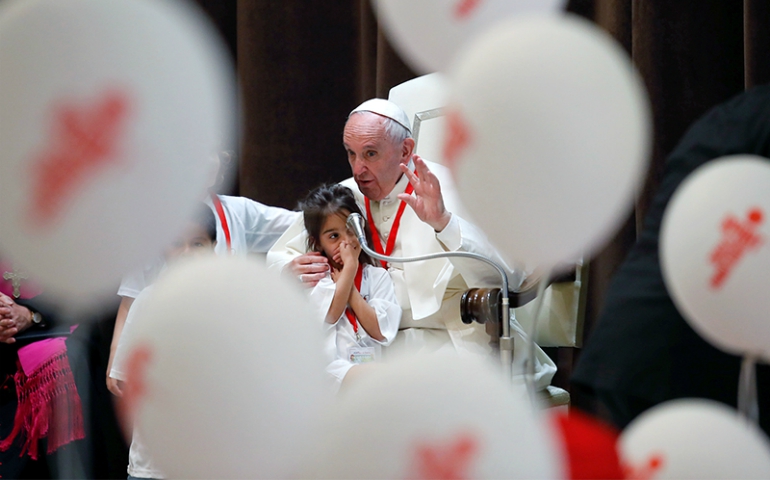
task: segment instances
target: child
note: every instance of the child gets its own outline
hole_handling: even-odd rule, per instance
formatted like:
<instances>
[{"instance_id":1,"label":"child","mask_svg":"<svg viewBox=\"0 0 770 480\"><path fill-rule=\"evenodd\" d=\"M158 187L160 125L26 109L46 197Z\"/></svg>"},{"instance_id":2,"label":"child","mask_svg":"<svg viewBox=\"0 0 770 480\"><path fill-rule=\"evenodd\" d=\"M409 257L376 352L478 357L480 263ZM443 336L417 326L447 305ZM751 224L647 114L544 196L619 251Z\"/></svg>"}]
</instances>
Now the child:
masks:
<instances>
[{"instance_id":1,"label":"child","mask_svg":"<svg viewBox=\"0 0 770 480\"><path fill-rule=\"evenodd\" d=\"M328 258L331 269L329 274L316 285L311 292L311 298L323 315L327 329L327 353L333 359L326 369L339 385L354 366L380 359L382 346L391 344L397 332L402 313L397 301L393 284L389 274L385 269L376 266L370 257L363 252L354 234L347 229L346 220L351 213L361 213L351 189L340 185L324 185L310 192L300 207L303 212L305 227L308 234L308 250L320 252Z\"/></svg>"},{"instance_id":2,"label":"child","mask_svg":"<svg viewBox=\"0 0 770 480\"><path fill-rule=\"evenodd\" d=\"M213 254L216 243L216 221L213 213L209 207L202 204L195 218L190 221L181 237L170 246L165 255L167 264L181 259L205 254ZM129 309L120 337L112 367L108 376L117 380L120 392L123 392L123 382L126 376L125 365L128 346L132 339L132 335L136 319L146 298L151 294L152 286L148 286L139 295ZM132 440L129 452L129 462L127 470L130 479L153 478L164 478L163 474L154 465L136 429L132 433Z\"/></svg>"}]
</instances>

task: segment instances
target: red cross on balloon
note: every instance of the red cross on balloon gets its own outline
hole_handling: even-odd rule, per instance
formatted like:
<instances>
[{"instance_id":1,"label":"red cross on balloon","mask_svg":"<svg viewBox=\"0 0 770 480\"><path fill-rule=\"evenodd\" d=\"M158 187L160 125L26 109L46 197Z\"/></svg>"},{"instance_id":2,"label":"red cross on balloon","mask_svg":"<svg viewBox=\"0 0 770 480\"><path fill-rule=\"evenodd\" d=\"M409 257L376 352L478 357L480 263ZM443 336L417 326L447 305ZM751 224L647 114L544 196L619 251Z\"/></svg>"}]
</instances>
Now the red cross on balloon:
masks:
<instances>
[{"instance_id":1,"label":"red cross on balloon","mask_svg":"<svg viewBox=\"0 0 770 480\"><path fill-rule=\"evenodd\" d=\"M32 196L27 219L33 226L41 227L49 226L58 216L68 202L88 180L92 179L107 166L118 161L118 146L125 133L130 102L125 92L114 89L105 92L91 103L60 102L53 109L50 135L43 151L36 156L31 165Z\"/></svg>"},{"instance_id":2,"label":"red cross on balloon","mask_svg":"<svg viewBox=\"0 0 770 480\"><path fill-rule=\"evenodd\" d=\"M470 478L469 470L479 454L479 443L475 436L467 433L463 433L456 436L446 444L439 444L424 442L418 444L414 450L414 471L412 478L426 479L457 480Z\"/></svg>"}]
</instances>

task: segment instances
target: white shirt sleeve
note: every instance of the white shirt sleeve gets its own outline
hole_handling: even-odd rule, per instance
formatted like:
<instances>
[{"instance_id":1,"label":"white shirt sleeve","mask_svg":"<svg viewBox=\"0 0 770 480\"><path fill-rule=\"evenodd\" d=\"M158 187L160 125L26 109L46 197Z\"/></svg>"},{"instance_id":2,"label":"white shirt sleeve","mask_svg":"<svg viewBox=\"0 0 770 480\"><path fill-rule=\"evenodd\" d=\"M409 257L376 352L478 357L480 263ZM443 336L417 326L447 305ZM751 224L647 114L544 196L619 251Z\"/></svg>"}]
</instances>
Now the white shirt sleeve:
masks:
<instances>
[{"instance_id":1,"label":"white shirt sleeve","mask_svg":"<svg viewBox=\"0 0 770 480\"><path fill-rule=\"evenodd\" d=\"M309 295L312 307L313 306L318 318L328 325L332 325L324 321L331 305L336 289L336 285L329 274L322 278L310 291Z\"/></svg>"},{"instance_id":2,"label":"white shirt sleeve","mask_svg":"<svg viewBox=\"0 0 770 480\"><path fill-rule=\"evenodd\" d=\"M126 364L128 352L134 340L134 333L136 329L137 318L141 313L146 299L152 290L151 286L146 288L138 295L128 311L126 318L113 361L112 367L109 373L109 376L118 380L125 381L126 373Z\"/></svg>"},{"instance_id":3,"label":"white shirt sleeve","mask_svg":"<svg viewBox=\"0 0 770 480\"><path fill-rule=\"evenodd\" d=\"M527 276L523 266L515 265L505 260L497 248L493 246L483 231L467 219L470 218L459 198L454 182L446 167L431 163L429 167L437 176L441 184L444 200L447 210L451 212L450 223L440 232L436 233L436 237L446 251L462 251L476 253L490 259L502 267L507 273L510 289L517 289ZM477 260L457 258L449 258L451 262L463 278L469 287L501 287L501 282L500 276L496 269Z\"/></svg>"},{"instance_id":4,"label":"white shirt sleeve","mask_svg":"<svg viewBox=\"0 0 770 480\"><path fill-rule=\"evenodd\" d=\"M280 270L293 259L298 256L307 253L306 249L307 235L304 226L303 216L300 214L293 223L277 241L267 253L266 262L269 269Z\"/></svg>"},{"instance_id":5,"label":"white shirt sleeve","mask_svg":"<svg viewBox=\"0 0 770 480\"><path fill-rule=\"evenodd\" d=\"M136 298L143 289L150 283L145 279L144 272L140 270L137 270L123 277L118 292L119 296L131 298Z\"/></svg>"},{"instance_id":6,"label":"white shirt sleeve","mask_svg":"<svg viewBox=\"0 0 770 480\"><path fill-rule=\"evenodd\" d=\"M336 285L329 274L309 291L310 301L322 326L321 329L324 341L323 351L330 362L335 360L337 355L336 338L336 324L331 324L325 321L330 306L336 290Z\"/></svg>"},{"instance_id":7,"label":"white shirt sleeve","mask_svg":"<svg viewBox=\"0 0 770 480\"><path fill-rule=\"evenodd\" d=\"M292 224L299 218L301 219L301 212L292 211L278 207L268 206L244 197L237 197L219 196L230 211L231 215L236 217L241 221L243 226L247 251L254 253L264 253L268 251Z\"/></svg>"},{"instance_id":8,"label":"white shirt sleeve","mask_svg":"<svg viewBox=\"0 0 770 480\"><path fill-rule=\"evenodd\" d=\"M484 233L477 227L456 214L452 214L449 224L442 231L437 233L437 238L447 251L460 251L477 253L493 261L503 268L507 274L510 288L515 289L519 287L526 276L523 268L512 268L501 255L497 249L493 247ZM478 260L458 258L450 258L451 262L460 273L469 287L500 287L501 281L499 272L492 267Z\"/></svg>"},{"instance_id":9,"label":"white shirt sleeve","mask_svg":"<svg viewBox=\"0 0 770 480\"><path fill-rule=\"evenodd\" d=\"M123 297L137 298L143 290L154 282L165 264L164 259L160 255L148 264L134 271L123 277L117 294Z\"/></svg>"},{"instance_id":10,"label":"white shirt sleeve","mask_svg":"<svg viewBox=\"0 0 770 480\"><path fill-rule=\"evenodd\" d=\"M402 310L398 303L393 282L388 271L382 268L371 266L367 266L365 270L368 276L368 294L367 303L375 310L380 330L385 340L382 341L372 340L384 346L389 345L394 340L398 330L402 314Z\"/></svg>"}]
</instances>

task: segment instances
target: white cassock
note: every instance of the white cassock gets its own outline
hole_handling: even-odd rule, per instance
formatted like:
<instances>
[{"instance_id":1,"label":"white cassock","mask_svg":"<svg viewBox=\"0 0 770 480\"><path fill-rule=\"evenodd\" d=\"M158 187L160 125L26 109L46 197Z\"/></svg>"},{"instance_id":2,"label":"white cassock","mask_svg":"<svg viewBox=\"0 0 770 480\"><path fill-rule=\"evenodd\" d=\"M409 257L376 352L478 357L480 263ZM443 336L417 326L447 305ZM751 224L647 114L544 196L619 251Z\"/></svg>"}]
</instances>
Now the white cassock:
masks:
<instances>
[{"instance_id":1,"label":"white cassock","mask_svg":"<svg viewBox=\"0 0 770 480\"><path fill-rule=\"evenodd\" d=\"M328 273L310 292L311 302L316 309L323 325L325 341L325 353L329 361L326 370L334 379L338 386L347 373L358 361L351 361L350 356L359 352L368 355L370 348L374 361L380 361L383 347L392 344L398 331L402 312L401 307L398 305L392 280L385 269L364 264L362 275L360 294L375 311L381 334L386 338L382 341L371 338L358 323L357 334L344 311L335 324L329 324L325 319L335 293L336 285Z\"/></svg>"},{"instance_id":2,"label":"white cassock","mask_svg":"<svg viewBox=\"0 0 770 480\"><path fill-rule=\"evenodd\" d=\"M501 287L501 280L498 271L483 262L471 259L447 258L391 265L389 271L394 284L398 302L403 310L398 336L385 352L386 357L403 353L432 352L450 348L460 353L489 357L492 352L484 326L476 323L469 325L462 323L460 313L460 298L469 287ZM431 226L421 221L413 210L407 207L403 213L392 256L405 257L448 251L467 251L480 254L495 261L507 270L510 287L517 288L524 279L524 271L511 269L492 245L482 231L463 218L469 218L459 199L450 173L446 167L430 162L425 162L440 182L445 206L452 216L448 225L441 233L436 233ZM277 242L267 254L268 267L280 269L296 256L306 252L306 235L301 217ZM406 191L408 178L403 174L392 192L379 202L371 202L372 217L383 243L387 242L400 201L397 195ZM536 386L546 388L556 371L555 363L537 346L536 357ZM526 356L526 335L516 320L512 318L512 335L514 339L514 364L522 365ZM365 212L365 199L352 177L340 183L353 191L361 208Z\"/></svg>"},{"instance_id":3,"label":"white cassock","mask_svg":"<svg viewBox=\"0 0 770 480\"><path fill-rule=\"evenodd\" d=\"M268 206L244 197L218 195L221 202L230 233L233 255L245 255L249 253L266 253L289 227L302 218L301 212L292 211L277 207ZM163 257L158 257L144 267L125 276L117 294L124 297L136 298L143 289L154 282L164 265ZM215 253L219 255L227 254L227 244L222 224L209 196L203 201L211 208L215 215L217 231Z\"/></svg>"}]
</instances>

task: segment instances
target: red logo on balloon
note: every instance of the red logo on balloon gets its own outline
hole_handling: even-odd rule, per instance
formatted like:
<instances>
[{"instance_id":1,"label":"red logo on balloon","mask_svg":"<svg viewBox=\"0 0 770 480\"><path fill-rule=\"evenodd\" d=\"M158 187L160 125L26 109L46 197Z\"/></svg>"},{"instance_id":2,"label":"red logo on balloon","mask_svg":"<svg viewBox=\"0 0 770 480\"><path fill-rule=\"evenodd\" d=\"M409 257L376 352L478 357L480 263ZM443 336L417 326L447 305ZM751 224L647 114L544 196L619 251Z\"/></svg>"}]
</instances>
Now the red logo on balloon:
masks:
<instances>
[{"instance_id":1,"label":"red logo on balloon","mask_svg":"<svg viewBox=\"0 0 770 480\"><path fill-rule=\"evenodd\" d=\"M454 11L454 15L457 20L465 20L478 7L482 0L460 0L455 6Z\"/></svg>"},{"instance_id":2,"label":"red logo on balloon","mask_svg":"<svg viewBox=\"0 0 770 480\"><path fill-rule=\"evenodd\" d=\"M479 449L478 441L472 435L463 434L458 436L449 445L441 446L422 444L415 449L416 459L416 471L412 478L429 479L454 480L469 478L468 470L471 463L477 456Z\"/></svg>"},{"instance_id":3,"label":"red logo on balloon","mask_svg":"<svg viewBox=\"0 0 770 480\"><path fill-rule=\"evenodd\" d=\"M763 237L756 232L764 220L764 215L762 210L758 208L752 208L747 214L746 219L742 219L733 215L729 215L722 221L721 228L723 237L719 244L713 249L709 256L709 260L713 265L715 270L710 280L710 285L714 290L722 287L730 273L746 252L756 249L764 243Z\"/></svg>"},{"instance_id":4,"label":"red logo on balloon","mask_svg":"<svg viewBox=\"0 0 770 480\"><path fill-rule=\"evenodd\" d=\"M120 91L112 90L103 94L92 103L80 105L70 102L55 106L51 121L52 125L48 144L32 163L32 196L27 219L35 226L49 226L58 216L68 202L87 181L93 178L103 169L118 160L118 144L124 133L130 103L126 94Z\"/></svg>"},{"instance_id":5,"label":"red logo on balloon","mask_svg":"<svg viewBox=\"0 0 770 480\"><path fill-rule=\"evenodd\" d=\"M648 458L647 462L638 467L624 466L624 478L632 480L649 480L655 477L655 476L664 465L664 458L662 454L653 454Z\"/></svg>"},{"instance_id":6,"label":"red logo on balloon","mask_svg":"<svg viewBox=\"0 0 770 480\"><path fill-rule=\"evenodd\" d=\"M152 360L152 349L146 345L138 345L130 351L126 364L126 380L123 392L123 403L125 407L125 413L130 420L133 417L142 399L146 398L148 391L146 382L147 370Z\"/></svg>"},{"instance_id":7,"label":"red logo on balloon","mask_svg":"<svg viewBox=\"0 0 770 480\"><path fill-rule=\"evenodd\" d=\"M456 111L450 110L447 115L447 133L443 151L445 162L447 167L453 170L458 157L470 142L470 132L460 114Z\"/></svg>"}]
</instances>

